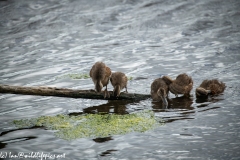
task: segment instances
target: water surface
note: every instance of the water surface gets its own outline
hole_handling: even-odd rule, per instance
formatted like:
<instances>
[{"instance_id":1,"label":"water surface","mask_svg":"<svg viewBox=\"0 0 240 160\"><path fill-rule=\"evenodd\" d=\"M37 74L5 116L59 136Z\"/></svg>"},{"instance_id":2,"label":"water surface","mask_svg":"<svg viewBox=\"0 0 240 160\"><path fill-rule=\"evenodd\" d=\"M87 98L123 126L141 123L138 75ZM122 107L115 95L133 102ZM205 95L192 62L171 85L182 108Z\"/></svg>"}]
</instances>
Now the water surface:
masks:
<instances>
[{"instance_id":1,"label":"water surface","mask_svg":"<svg viewBox=\"0 0 240 160\"><path fill-rule=\"evenodd\" d=\"M192 76L194 81L193 96L189 99L175 96L170 94L170 106L166 109L158 103L152 103L150 99L138 102L115 102L103 100L93 100L4 94L0 94L0 144L1 152L23 153L40 152L55 154L66 154L65 159L175 159L240 159L240 118L239 114L240 76L240 1L236 0L223 1L219 0L205 0L201 1L191 0L180 1L172 0L165 1L159 0L123 0L109 1L83 0L79 1L71 0L58 1L54 0L37 1L23 0L0 1L0 84L28 86L49 86L79 89L90 89L94 87L90 79L73 80L69 78L58 78L59 76L71 73L88 73L95 61L103 61L114 71L121 71L134 78L128 84L128 92L149 94L152 81L163 75L174 77L184 72ZM53 132L42 128L36 128L17 130L11 122L16 119L21 119L37 117L44 115L105 112L123 114L137 112L144 109L153 110L156 117L162 118L166 121L165 125L144 133L130 133L126 135L115 135L110 137L93 139L85 138L69 141L56 138ZM223 95L202 100L195 97L194 90L203 80L217 78L226 83L227 87ZM108 89L112 89L111 84Z\"/></svg>"}]
</instances>

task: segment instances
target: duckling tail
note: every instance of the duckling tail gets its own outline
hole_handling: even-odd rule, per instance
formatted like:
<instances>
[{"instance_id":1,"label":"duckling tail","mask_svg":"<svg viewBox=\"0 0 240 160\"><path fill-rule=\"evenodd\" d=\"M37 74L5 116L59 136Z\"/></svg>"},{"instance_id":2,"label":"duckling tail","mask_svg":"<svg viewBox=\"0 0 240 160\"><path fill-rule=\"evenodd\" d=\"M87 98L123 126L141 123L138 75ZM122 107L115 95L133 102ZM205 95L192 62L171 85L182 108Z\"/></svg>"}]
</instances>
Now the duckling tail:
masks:
<instances>
[{"instance_id":1,"label":"duckling tail","mask_svg":"<svg viewBox=\"0 0 240 160\"><path fill-rule=\"evenodd\" d=\"M94 76L92 78L97 80L97 81L101 80L105 78L106 67L104 63L100 62L96 62L94 66L94 72L92 76Z\"/></svg>"},{"instance_id":2,"label":"duckling tail","mask_svg":"<svg viewBox=\"0 0 240 160\"><path fill-rule=\"evenodd\" d=\"M120 94L120 85L116 85L114 88L113 93L115 97L118 97Z\"/></svg>"},{"instance_id":3,"label":"duckling tail","mask_svg":"<svg viewBox=\"0 0 240 160\"><path fill-rule=\"evenodd\" d=\"M95 88L97 92L101 92L101 91L103 87L103 86L100 80L98 80L95 86Z\"/></svg>"}]
</instances>

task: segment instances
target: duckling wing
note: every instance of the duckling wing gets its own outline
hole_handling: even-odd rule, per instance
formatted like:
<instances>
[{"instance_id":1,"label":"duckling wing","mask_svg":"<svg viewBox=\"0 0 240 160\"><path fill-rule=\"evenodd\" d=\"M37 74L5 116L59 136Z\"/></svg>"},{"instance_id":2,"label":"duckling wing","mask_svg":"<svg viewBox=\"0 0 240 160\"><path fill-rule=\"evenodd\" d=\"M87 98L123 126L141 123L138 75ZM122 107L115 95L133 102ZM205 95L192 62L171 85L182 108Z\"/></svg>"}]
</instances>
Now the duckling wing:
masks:
<instances>
[{"instance_id":1,"label":"duckling wing","mask_svg":"<svg viewBox=\"0 0 240 160\"><path fill-rule=\"evenodd\" d=\"M111 69L110 68L106 66L106 73L105 73L107 77L110 77L111 75Z\"/></svg>"},{"instance_id":2,"label":"duckling wing","mask_svg":"<svg viewBox=\"0 0 240 160\"><path fill-rule=\"evenodd\" d=\"M178 75L175 81L175 83L181 86L183 86L188 85L192 83L193 85L193 81L192 78L185 73Z\"/></svg>"},{"instance_id":3,"label":"duckling wing","mask_svg":"<svg viewBox=\"0 0 240 160\"><path fill-rule=\"evenodd\" d=\"M226 86L224 85L226 84L215 79L213 79L211 85L210 83L209 87L212 92L212 94L219 94L223 92L224 92Z\"/></svg>"},{"instance_id":4,"label":"duckling wing","mask_svg":"<svg viewBox=\"0 0 240 160\"><path fill-rule=\"evenodd\" d=\"M175 83L173 83L169 85L170 92L172 92L174 94L184 94L185 92L185 86L179 85Z\"/></svg>"}]
</instances>

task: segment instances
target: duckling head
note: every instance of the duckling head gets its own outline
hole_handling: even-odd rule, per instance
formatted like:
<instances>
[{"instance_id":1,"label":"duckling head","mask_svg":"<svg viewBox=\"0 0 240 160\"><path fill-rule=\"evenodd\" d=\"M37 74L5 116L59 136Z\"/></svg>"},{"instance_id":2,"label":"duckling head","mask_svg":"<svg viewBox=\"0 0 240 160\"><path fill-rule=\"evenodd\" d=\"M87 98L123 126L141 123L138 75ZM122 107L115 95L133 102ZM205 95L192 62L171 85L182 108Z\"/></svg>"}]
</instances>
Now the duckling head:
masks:
<instances>
[{"instance_id":1,"label":"duckling head","mask_svg":"<svg viewBox=\"0 0 240 160\"><path fill-rule=\"evenodd\" d=\"M159 88L157 92L157 95L161 98L164 105L167 106L168 106L167 97L166 91L162 88Z\"/></svg>"},{"instance_id":2,"label":"duckling head","mask_svg":"<svg viewBox=\"0 0 240 160\"><path fill-rule=\"evenodd\" d=\"M200 87L196 88L196 91L195 92L197 97L204 97L205 95L205 97L209 95L211 92L211 90L208 90L204 88Z\"/></svg>"}]
</instances>

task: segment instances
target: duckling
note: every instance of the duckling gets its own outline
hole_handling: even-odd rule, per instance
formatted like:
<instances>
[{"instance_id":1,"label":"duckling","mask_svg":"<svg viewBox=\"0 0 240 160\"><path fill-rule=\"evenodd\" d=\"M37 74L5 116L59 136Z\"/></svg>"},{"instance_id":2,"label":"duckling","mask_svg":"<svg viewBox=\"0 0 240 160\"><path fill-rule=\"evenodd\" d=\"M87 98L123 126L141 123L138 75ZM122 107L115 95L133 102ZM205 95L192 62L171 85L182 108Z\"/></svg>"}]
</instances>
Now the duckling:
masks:
<instances>
[{"instance_id":1,"label":"duckling","mask_svg":"<svg viewBox=\"0 0 240 160\"><path fill-rule=\"evenodd\" d=\"M111 74L111 69L108 67L102 62L96 62L92 67L89 74L90 74L90 78L91 77L93 82L94 82L96 92L101 92L101 91L104 86L106 86L106 89L104 91L104 98L106 98L106 96L110 97L110 96L107 90L107 85L108 85Z\"/></svg>"},{"instance_id":2,"label":"duckling","mask_svg":"<svg viewBox=\"0 0 240 160\"><path fill-rule=\"evenodd\" d=\"M168 85L167 84L164 79L160 78L156 79L155 79L151 85L151 96L154 102L155 101L162 101L163 103L163 105L168 106L168 102L167 100L169 89Z\"/></svg>"},{"instance_id":3,"label":"duckling","mask_svg":"<svg viewBox=\"0 0 240 160\"><path fill-rule=\"evenodd\" d=\"M169 89L171 93L175 94L176 97L178 97L178 94L184 94L184 96L189 97L193 86L193 82L192 78L185 73L178 75L176 79L174 80L173 80L169 77L168 76L164 76L163 78L167 83L169 85Z\"/></svg>"},{"instance_id":4,"label":"duckling","mask_svg":"<svg viewBox=\"0 0 240 160\"><path fill-rule=\"evenodd\" d=\"M114 87L113 94L115 97L119 97L120 93L120 91L124 88L127 90L124 92L128 93L127 88L127 83L128 79L126 75L124 73L120 72L116 72L112 74L110 80L113 87Z\"/></svg>"},{"instance_id":5,"label":"duckling","mask_svg":"<svg viewBox=\"0 0 240 160\"><path fill-rule=\"evenodd\" d=\"M210 80L204 80L198 88L196 88L196 95L197 97L208 96L209 94L213 95L217 95L223 92L224 92L225 88L226 88L225 83L222 82L217 80L218 79L214 79Z\"/></svg>"}]
</instances>

